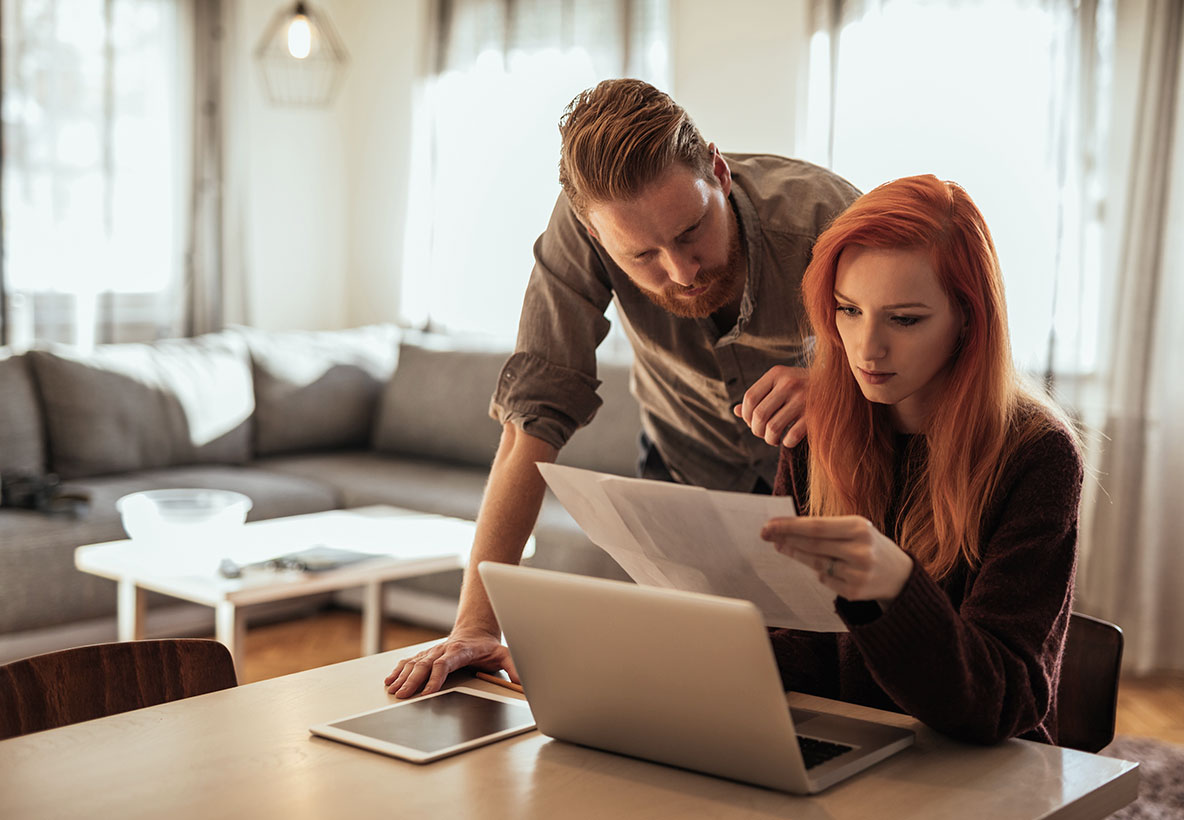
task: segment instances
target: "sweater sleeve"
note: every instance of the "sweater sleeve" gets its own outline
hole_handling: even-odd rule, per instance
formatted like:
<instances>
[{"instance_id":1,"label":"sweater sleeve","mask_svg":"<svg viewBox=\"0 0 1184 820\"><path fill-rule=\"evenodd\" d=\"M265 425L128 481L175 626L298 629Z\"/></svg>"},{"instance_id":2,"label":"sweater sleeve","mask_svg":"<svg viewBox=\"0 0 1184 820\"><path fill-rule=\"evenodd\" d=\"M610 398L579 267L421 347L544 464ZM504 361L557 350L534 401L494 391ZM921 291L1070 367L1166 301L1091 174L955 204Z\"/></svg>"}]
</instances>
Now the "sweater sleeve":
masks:
<instances>
[{"instance_id":1,"label":"sweater sleeve","mask_svg":"<svg viewBox=\"0 0 1184 820\"><path fill-rule=\"evenodd\" d=\"M837 645L833 633L821 633L784 629L770 629L770 639L784 689L833 699L840 698Z\"/></svg>"},{"instance_id":2,"label":"sweater sleeve","mask_svg":"<svg viewBox=\"0 0 1184 820\"><path fill-rule=\"evenodd\" d=\"M1055 743L1055 694L1072 597L1082 466L1076 446L1064 430L1055 430L1036 440L1014 463L997 490L983 538L980 566L971 572L965 596L958 607L927 572L916 564L902 592L881 616L865 622L841 600L837 608L876 683L904 710L943 733L969 741L991 743L1022 734Z\"/></svg>"}]
</instances>

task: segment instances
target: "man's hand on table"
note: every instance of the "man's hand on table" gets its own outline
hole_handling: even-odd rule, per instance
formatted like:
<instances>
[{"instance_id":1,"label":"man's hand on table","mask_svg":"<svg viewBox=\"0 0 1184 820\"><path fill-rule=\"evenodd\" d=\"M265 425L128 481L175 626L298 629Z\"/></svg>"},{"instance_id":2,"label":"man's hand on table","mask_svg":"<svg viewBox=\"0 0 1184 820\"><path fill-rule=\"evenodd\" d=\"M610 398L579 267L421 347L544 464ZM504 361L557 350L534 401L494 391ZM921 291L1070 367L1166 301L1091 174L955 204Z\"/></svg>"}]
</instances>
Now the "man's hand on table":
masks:
<instances>
[{"instance_id":1,"label":"man's hand on table","mask_svg":"<svg viewBox=\"0 0 1184 820\"><path fill-rule=\"evenodd\" d=\"M439 690L450 673L466 666L473 666L493 674L504 668L513 682L520 683L508 650L498 637L485 632L455 632L442 642L401 661L384 681L388 692L400 698L407 698L419 693L428 694Z\"/></svg>"}]
</instances>

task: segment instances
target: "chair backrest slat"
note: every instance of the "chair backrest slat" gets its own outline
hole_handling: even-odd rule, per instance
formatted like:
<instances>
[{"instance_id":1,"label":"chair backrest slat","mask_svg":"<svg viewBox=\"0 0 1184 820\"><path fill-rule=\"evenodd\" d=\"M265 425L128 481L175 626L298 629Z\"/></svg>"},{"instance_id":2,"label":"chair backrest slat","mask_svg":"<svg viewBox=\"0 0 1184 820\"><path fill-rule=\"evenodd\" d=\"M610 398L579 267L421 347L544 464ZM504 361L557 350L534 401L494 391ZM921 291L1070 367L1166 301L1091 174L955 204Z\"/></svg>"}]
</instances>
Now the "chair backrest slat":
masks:
<instances>
[{"instance_id":1,"label":"chair backrest slat","mask_svg":"<svg viewBox=\"0 0 1184 820\"><path fill-rule=\"evenodd\" d=\"M112 643L72 648L20 660L0 666L0 739L30 733L233 687L237 684L232 658L226 647L217 641L201 639L167 639Z\"/></svg>"},{"instance_id":2,"label":"chair backrest slat","mask_svg":"<svg viewBox=\"0 0 1184 820\"><path fill-rule=\"evenodd\" d=\"M1091 752L1097 752L1112 741L1115 729L1117 697L1123 647L1123 632L1116 624L1074 612L1070 618L1057 696L1058 745Z\"/></svg>"}]
</instances>

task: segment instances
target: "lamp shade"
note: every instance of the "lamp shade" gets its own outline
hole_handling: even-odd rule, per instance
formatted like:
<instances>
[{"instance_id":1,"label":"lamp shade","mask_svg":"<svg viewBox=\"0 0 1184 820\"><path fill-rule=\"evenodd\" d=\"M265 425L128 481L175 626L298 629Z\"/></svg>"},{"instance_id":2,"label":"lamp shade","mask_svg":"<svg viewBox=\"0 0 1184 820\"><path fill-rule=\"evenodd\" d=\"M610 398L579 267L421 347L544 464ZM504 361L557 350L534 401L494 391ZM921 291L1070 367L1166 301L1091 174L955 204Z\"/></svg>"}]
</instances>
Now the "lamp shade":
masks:
<instances>
[{"instance_id":1,"label":"lamp shade","mask_svg":"<svg viewBox=\"0 0 1184 820\"><path fill-rule=\"evenodd\" d=\"M330 104L336 93L348 61L348 55L342 42L328 17L307 2L288 3L274 15L255 51L267 97L271 102L282 105L318 107Z\"/></svg>"}]
</instances>

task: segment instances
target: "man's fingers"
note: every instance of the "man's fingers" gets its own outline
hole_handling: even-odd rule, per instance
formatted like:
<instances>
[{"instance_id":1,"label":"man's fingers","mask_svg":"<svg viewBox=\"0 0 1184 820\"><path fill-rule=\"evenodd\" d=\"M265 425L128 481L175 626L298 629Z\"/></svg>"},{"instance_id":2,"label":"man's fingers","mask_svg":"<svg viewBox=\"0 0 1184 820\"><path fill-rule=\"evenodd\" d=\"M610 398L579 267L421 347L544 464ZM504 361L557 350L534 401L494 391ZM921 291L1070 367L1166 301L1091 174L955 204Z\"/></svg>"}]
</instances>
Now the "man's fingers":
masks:
<instances>
[{"instance_id":1,"label":"man's fingers","mask_svg":"<svg viewBox=\"0 0 1184 820\"><path fill-rule=\"evenodd\" d=\"M413 657L401 660L392 672L384 681L388 693L401 697L407 697L417 692L419 688L427 678L434 663L446 655L447 640L419 653Z\"/></svg>"},{"instance_id":2,"label":"man's fingers","mask_svg":"<svg viewBox=\"0 0 1184 820\"><path fill-rule=\"evenodd\" d=\"M507 652L503 660L502 665L511 680L516 683L521 684L521 682L511 657Z\"/></svg>"},{"instance_id":3,"label":"man's fingers","mask_svg":"<svg viewBox=\"0 0 1184 820\"><path fill-rule=\"evenodd\" d=\"M806 432L806 423L804 417L799 417L784 435L781 442L782 446L792 448L797 446L804 439Z\"/></svg>"},{"instance_id":4,"label":"man's fingers","mask_svg":"<svg viewBox=\"0 0 1184 820\"><path fill-rule=\"evenodd\" d=\"M424 662L417 662L404 668L402 676L388 687L388 693L393 694L401 698L409 697L417 692L427 675Z\"/></svg>"},{"instance_id":5,"label":"man's fingers","mask_svg":"<svg viewBox=\"0 0 1184 820\"><path fill-rule=\"evenodd\" d=\"M410 674L412 665L422 660L433 661L444 653L444 644L440 643L409 658L402 659L383 682L388 687L401 678L404 679Z\"/></svg>"},{"instance_id":6,"label":"man's fingers","mask_svg":"<svg viewBox=\"0 0 1184 820\"><path fill-rule=\"evenodd\" d=\"M400 661L393 671L384 679L384 685L388 686L396 680L405 664L405 661Z\"/></svg>"},{"instance_id":7,"label":"man's fingers","mask_svg":"<svg viewBox=\"0 0 1184 820\"><path fill-rule=\"evenodd\" d=\"M427 694L442 688L448 675L462 667L475 664L487 667L492 671L503 667L510 668L508 652L498 639L491 636L487 639L471 638L449 639L399 663L391 674L384 681L388 692L402 698L410 697L420 692Z\"/></svg>"},{"instance_id":8,"label":"man's fingers","mask_svg":"<svg viewBox=\"0 0 1184 820\"><path fill-rule=\"evenodd\" d=\"M790 401L778 408L766 426L763 437L767 444L774 446L786 444L787 431L791 426L801 422L802 402L798 401Z\"/></svg>"},{"instance_id":9,"label":"man's fingers","mask_svg":"<svg viewBox=\"0 0 1184 820\"><path fill-rule=\"evenodd\" d=\"M786 430L800 419L803 413L805 400L804 379L800 378L799 369L784 367L774 367L758 380L745 394L742 404L733 409L734 413L745 420L754 435L774 446L782 443Z\"/></svg>"},{"instance_id":10,"label":"man's fingers","mask_svg":"<svg viewBox=\"0 0 1184 820\"><path fill-rule=\"evenodd\" d=\"M441 658L434 663L431 667L430 675L423 689L423 694L429 694L438 690L443 686L444 682L453 669L452 665L447 658Z\"/></svg>"},{"instance_id":11,"label":"man's fingers","mask_svg":"<svg viewBox=\"0 0 1184 820\"><path fill-rule=\"evenodd\" d=\"M777 428L778 419L785 405L777 396L771 394L754 407L748 420L751 431L758 437L767 439L771 434L780 432Z\"/></svg>"}]
</instances>

